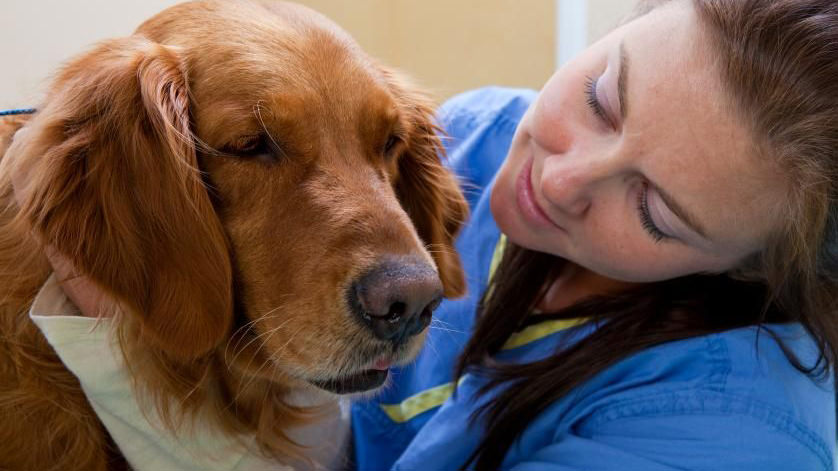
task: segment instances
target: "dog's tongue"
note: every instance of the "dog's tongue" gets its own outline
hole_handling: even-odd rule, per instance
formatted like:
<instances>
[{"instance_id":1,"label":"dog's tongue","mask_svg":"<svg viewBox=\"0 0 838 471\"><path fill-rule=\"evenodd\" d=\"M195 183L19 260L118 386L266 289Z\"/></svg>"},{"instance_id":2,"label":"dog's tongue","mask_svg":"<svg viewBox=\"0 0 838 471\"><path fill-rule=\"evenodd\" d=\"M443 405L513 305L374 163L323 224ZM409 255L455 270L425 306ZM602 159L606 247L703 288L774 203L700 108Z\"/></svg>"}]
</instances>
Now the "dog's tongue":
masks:
<instances>
[{"instance_id":1,"label":"dog's tongue","mask_svg":"<svg viewBox=\"0 0 838 471\"><path fill-rule=\"evenodd\" d=\"M372 369L379 370L387 370L391 367L391 363L390 359L384 357L376 361L372 368Z\"/></svg>"}]
</instances>

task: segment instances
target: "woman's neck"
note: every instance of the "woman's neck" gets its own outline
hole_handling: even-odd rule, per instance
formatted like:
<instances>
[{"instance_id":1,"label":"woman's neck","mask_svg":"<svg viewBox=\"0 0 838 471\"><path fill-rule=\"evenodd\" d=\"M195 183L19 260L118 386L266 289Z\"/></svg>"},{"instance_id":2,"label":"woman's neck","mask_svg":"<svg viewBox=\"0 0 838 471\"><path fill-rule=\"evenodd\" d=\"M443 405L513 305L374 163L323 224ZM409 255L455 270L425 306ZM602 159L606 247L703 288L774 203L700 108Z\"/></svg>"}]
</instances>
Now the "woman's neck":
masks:
<instances>
[{"instance_id":1,"label":"woman's neck","mask_svg":"<svg viewBox=\"0 0 838 471\"><path fill-rule=\"evenodd\" d=\"M568 307L588 297L618 293L636 284L612 279L598 274L568 261L561 272L550 284L542 300L536 305L536 309L541 312L555 312Z\"/></svg>"}]
</instances>

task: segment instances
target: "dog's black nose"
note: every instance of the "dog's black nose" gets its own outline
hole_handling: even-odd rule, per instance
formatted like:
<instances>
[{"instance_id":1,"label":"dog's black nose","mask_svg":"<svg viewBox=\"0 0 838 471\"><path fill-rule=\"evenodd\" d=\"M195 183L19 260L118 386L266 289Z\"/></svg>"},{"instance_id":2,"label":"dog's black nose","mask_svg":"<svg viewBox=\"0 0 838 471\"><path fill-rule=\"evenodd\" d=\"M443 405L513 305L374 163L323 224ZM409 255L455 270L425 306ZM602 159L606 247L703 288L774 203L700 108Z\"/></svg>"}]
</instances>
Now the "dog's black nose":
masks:
<instances>
[{"instance_id":1,"label":"dog's black nose","mask_svg":"<svg viewBox=\"0 0 838 471\"><path fill-rule=\"evenodd\" d=\"M388 257L363 275L353 283L348 294L349 302L352 310L365 325L369 327L377 338L400 344L425 329L431 321L432 312L440 303L442 296L442 284L436 272L427 262L416 260L412 258Z\"/></svg>"}]
</instances>

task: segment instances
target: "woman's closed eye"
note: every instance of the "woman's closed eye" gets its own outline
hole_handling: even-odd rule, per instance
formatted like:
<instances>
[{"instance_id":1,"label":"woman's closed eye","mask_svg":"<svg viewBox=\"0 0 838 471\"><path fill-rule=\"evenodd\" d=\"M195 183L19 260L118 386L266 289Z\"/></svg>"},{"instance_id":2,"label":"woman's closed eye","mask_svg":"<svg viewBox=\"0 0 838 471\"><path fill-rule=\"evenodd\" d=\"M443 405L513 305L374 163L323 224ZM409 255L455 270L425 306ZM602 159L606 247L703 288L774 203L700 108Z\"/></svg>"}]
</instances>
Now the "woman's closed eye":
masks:
<instances>
[{"instance_id":1,"label":"woman's closed eye","mask_svg":"<svg viewBox=\"0 0 838 471\"><path fill-rule=\"evenodd\" d=\"M664 240L674 238L667 234L656 225L652 217L649 207L648 197L649 195L649 184L644 181L638 194L637 203L637 209L642 227L656 243L660 242Z\"/></svg>"},{"instance_id":2,"label":"woman's closed eye","mask_svg":"<svg viewBox=\"0 0 838 471\"><path fill-rule=\"evenodd\" d=\"M598 118L607 124L612 125L611 121L607 113L597 95L597 82L602 77L595 78L588 75L585 82L585 90L586 102L596 116Z\"/></svg>"},{"instance_id":3,"label":"woman's closed eye","mask_svg":"<svg viewBox=\"0 0 838 471\"><path fill-rule=\"evenodd\" d=\"M611 130L617 130L620 126L619 110L618 103L609 98L608 88L613 81L609 67L602 75L595 78L590 76L586 77L584 89L586 102L598 119L608 126Z\"/></svg>"}]
</instances>

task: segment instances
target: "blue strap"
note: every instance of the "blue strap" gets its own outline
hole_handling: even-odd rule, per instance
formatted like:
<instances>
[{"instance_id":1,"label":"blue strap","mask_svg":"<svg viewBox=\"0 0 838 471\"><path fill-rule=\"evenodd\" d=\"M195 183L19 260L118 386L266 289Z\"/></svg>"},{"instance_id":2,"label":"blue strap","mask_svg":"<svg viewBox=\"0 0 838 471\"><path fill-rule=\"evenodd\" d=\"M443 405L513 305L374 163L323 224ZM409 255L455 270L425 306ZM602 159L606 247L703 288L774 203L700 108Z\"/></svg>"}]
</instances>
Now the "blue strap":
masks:
<instances>
[{"instance_id":1,"label":"blue strap","mask_svg":"<svg viewBox=\"0 0 838 471\"><path fill-rule=\"evenodd\" d=\"M0 111L0 117L5 116L15 115L28 114L34 114L37 110L33 108L28 108L26 109L15 109Z\"/></svg>"}]
</instances>

